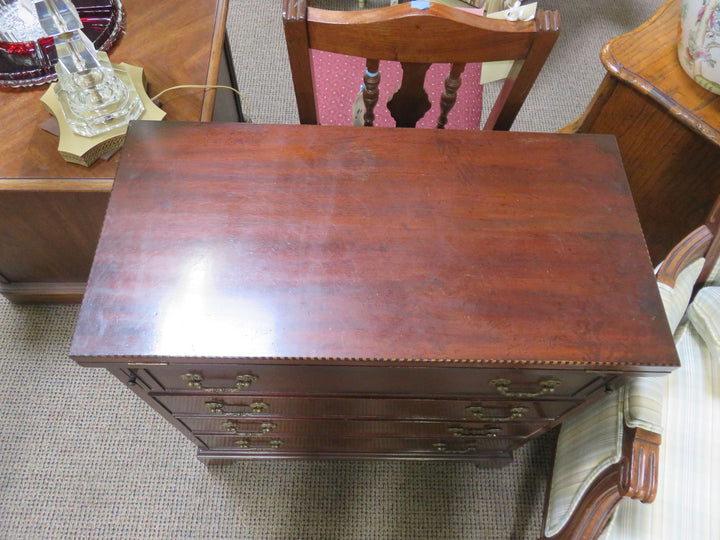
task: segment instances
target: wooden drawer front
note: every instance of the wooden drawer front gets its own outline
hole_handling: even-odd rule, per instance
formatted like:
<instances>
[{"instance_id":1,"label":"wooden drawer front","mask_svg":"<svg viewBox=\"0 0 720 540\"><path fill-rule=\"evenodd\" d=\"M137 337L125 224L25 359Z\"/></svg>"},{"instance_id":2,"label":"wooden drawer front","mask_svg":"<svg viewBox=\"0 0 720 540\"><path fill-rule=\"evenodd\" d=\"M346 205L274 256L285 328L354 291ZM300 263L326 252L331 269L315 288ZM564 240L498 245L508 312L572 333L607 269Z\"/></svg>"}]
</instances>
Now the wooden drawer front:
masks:
<instances>
[{"instance_id":1,"label":"wooden drawer front","mask_svg":"<svg viewBox=\"0 0 720 540\"><path fill-rule=\"evenodd\" d=\"M403 421L341 420L294 420L287 419L265 420L254 420L226 418L201 418L185 417L179 419L197 435L234 435L245 438L272 437L323 437L327 438L406 437L420 437L474 439L505 437L527 437L541 429L547 424L543 421L494 423L480 422Z\"/></svg>"},{"instance_id":2,"label":"wooden drawer front","mask_svg":"<svg viewBox=\"0 0 720 540\"><path fill-rule=\"evenodd\" d=\"M595 373L521 369L497 369L481 367L460 367L449 365L442 367L425 367L419 364L408 363L393 367L358 365L328 366L259 365L182 365L156 366L138 370L138 375L152 389L165 391L194 390L215 393L331 394L336 393L372 394L385 393L411 395L469 395L516 399L532 399L552 397L584 397L603 384L603 376Z\"/></svg>"},{"instance_id":3,"label":"wooden drawer front","mask_svg":"<svg viewBox=\"0 0 720 540\"><path fill-rule=\"evenodd\" d=\"M270 454L291 452L341 453L345 452L379 454L384 453L417 453L441 457L454 454L502 453L517 446L517 442L512 439L488 439L468 441L444 438L371 438L362 439L334 438L277 437L247 438L231 436L208 436L197 436L210 449L231 449L240 453L262 452Z\"/></svg>"},{"instance_id":4,"label":"wooden drawer front","mask_svg":"<svg viewBox=\"0 0 720 540\"><path fill-rule=\"evenodd\" d=\"M531 402L464 400L459 399L361 398L327 397L279 397L219 395L161 394L152 396L176 416L197 414L254 418L278 418L282 417L307 418L428 419L450 419L501 422L557 418L579 403L572 401L550 400Z\"/></svg>"}]
</instances>

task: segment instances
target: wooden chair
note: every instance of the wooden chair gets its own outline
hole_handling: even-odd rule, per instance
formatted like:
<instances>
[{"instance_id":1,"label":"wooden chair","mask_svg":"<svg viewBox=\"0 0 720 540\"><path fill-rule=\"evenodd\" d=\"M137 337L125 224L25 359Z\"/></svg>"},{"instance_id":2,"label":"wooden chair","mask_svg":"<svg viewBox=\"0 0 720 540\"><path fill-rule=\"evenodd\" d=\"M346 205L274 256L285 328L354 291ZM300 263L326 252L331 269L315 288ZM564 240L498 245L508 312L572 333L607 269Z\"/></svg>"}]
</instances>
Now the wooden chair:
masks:
<instances>
[{"instance_id":1,"label":"wooden chair","mask_svg":"<svg viewBox=\"0 0 720 540\"><path fill-rule=\"evenodd\" d=\"M663 479L667 493L684 493L681 483L688 476L687 461L694 459L685 452L684 441L676 439L696 429L705 432L715 430L714 440L718 441L717 424L692 426L696 409L705 409L716 398L719 381L704 379L700 360L688 354L688 333L675 332L682 368L666 378L645 377L633 380L619 393L606 396L562 425L556 453L555 468L549 487L543 540L624 540L642 538L699 538L691 534L668 530L668 525L683 528L676 513L657 512L632 503L629 499L651 504L656 498L660 472L675 471L675 477ZM720 287L717 276L720 256L720 200L719 196L706 223L687 235L669 254L657 271L657 279L670 326L674 333L681 321L685 321L693 300L703 286ZM697 497L704 501L684 500L684 508L675 509L688 522L703 523L715 510L704 492L697 491ZM622 522L634 532L627 537L623 527L605 528L621 504ZM676 408L673 422L664 421L663 407ZM713 459L704 446L698 451L706 461ZM673 447L662 453L660 445L664 445L673 443ZM699 378L703 381L699 388L693 384ZM620 442L615 456L614 441ZM678 423L686 430L679 434ZM708 472L713 465L706 462Z\"/></svg>"},{"instance_id":2,"label":"wooden chair","mask_svg":"<svg viewBox=\"0 0 720 540\"><path fill-rule=\"evenodd\" d=\"M364 126L373 126L380 82L379 64L381 60L400 62L403 70L402 83L387 105L398 127L414 127L430 108L430 100L424 86L426 72L431 64L442 63L451 65L444 84L437 127L442 129L456 100L465 64L508 60L513 62L510 72L484 125L484 129L509 130L559 35L559 16L557 12L538 10L534 21L516 22L487 19L459 9L435 3L415 2L364 11L331 11L308 7L307 0L283 0L283 22L301 124L318 124L318 114L311 54L312 50L332 52L367 59L362 99L365 105Z\"/></svg>"}]
</instances>

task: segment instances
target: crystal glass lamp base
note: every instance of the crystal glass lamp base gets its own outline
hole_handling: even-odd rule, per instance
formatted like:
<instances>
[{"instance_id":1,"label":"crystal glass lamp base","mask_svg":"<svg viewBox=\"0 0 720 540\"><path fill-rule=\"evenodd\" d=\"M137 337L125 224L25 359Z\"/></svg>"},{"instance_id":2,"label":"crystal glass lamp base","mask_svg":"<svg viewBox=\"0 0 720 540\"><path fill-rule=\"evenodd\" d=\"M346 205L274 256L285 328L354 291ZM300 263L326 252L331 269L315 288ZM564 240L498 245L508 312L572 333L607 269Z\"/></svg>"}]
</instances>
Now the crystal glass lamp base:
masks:
<instances>
[{"instance_id":1,"label":"crystal glass lamp base","mask_svg":"<svg viewBox=\"0 0 720 540\"><path fill-rule=\"evenodd\" d=\"M97 52L103 72L94 74L84 74L78 73L70 74L61 72L58 64L59 83L55 87L56 96L64 117L71 130L77 134L87 137L92 137L128 124L142 115L144 107L132 81L126 71L110 63L105 52ZM83 84L83 77L102 77L101 83L87 87Z\"/></svg>"},{"instance_id":2,"label":"crystal glass lamp base","mask_svg":"<svg viewBox=\"0 0 720 540\"><path fill-rule=\"evenodd\" d=\"M99 158L108 156L123 145L128 125L123 125L111 130L92 137L82 136L72 131L66 121L55 92L58 83L52 83L40 99L49 113L57 119L57 128L59 132L58 151L61 157L67 162L89 167ZM124 63L112 64L116 70L127 74L141 100L144 110L139 119L143 121L161 121L165 116L165 112L153 103L145 90L146 83L142 68Z\"/></svg>"}]
</instances>

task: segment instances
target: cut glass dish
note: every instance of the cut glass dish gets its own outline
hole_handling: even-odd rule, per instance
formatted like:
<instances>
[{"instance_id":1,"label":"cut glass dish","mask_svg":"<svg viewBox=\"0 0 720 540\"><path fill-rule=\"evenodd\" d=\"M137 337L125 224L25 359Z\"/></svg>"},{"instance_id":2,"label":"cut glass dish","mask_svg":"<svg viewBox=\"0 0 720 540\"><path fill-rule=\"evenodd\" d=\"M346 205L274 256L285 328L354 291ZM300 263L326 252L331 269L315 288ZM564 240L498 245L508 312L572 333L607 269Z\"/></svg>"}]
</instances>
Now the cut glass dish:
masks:
<instances>
[{"instance_id":1,"label":"cut glass dish","mask_svg":"<svg viewBox=\"0 0 720 540\"><path fill-rule=\"evenodd\" d=\"M19 0L0 0L0 87L17 87L43 84L57 79L55 68L57 57L53 37L46 37L37 19L36 14L25 9L25 3ZM83 32L93 43L97 50L107 51L118 41L125 29L125 14L120 0L73 0L83 25Z\"/></svg>"}]
</instances>

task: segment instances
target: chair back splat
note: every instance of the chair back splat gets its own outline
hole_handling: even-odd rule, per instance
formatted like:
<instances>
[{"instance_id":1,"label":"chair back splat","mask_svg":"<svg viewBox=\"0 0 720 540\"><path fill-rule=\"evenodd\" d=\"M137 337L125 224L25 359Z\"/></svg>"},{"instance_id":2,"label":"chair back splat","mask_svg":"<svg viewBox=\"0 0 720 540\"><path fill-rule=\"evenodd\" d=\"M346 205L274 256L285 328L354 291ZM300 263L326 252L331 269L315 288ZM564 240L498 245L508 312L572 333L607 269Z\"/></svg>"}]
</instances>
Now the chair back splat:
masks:
<instances>
[{"instance_id":1,"label":"chair back splat","mask_svg":"<svg viewBox=\"0 0 720 540\"><path fill-rule=\"evenodd\" d=\"M418 1L363 11L333 11L309 7L306 0L283 0L283 22L301 124L318 124L318 111L313 70L312 51L322 51L366 59L362 100L365 104L364 125L373 126L381 79L380 61L397 61L402 65L402 82L386 105L398 127L414 127L432 106L425 85L426 74L432 64L448 64L449 68L439 100L440 110L435 127L444 128L461 88L461 76L467 64L497 61L512 61L512 66L496 101L485 122L484 129L506 130L510 128L559 35L560 18L557 12L538 9L534 20L514 22L484 17L467 10L434 3L419 5ZM348 96L350 107L355 96Z\"/></svg>"}]
</instances>

